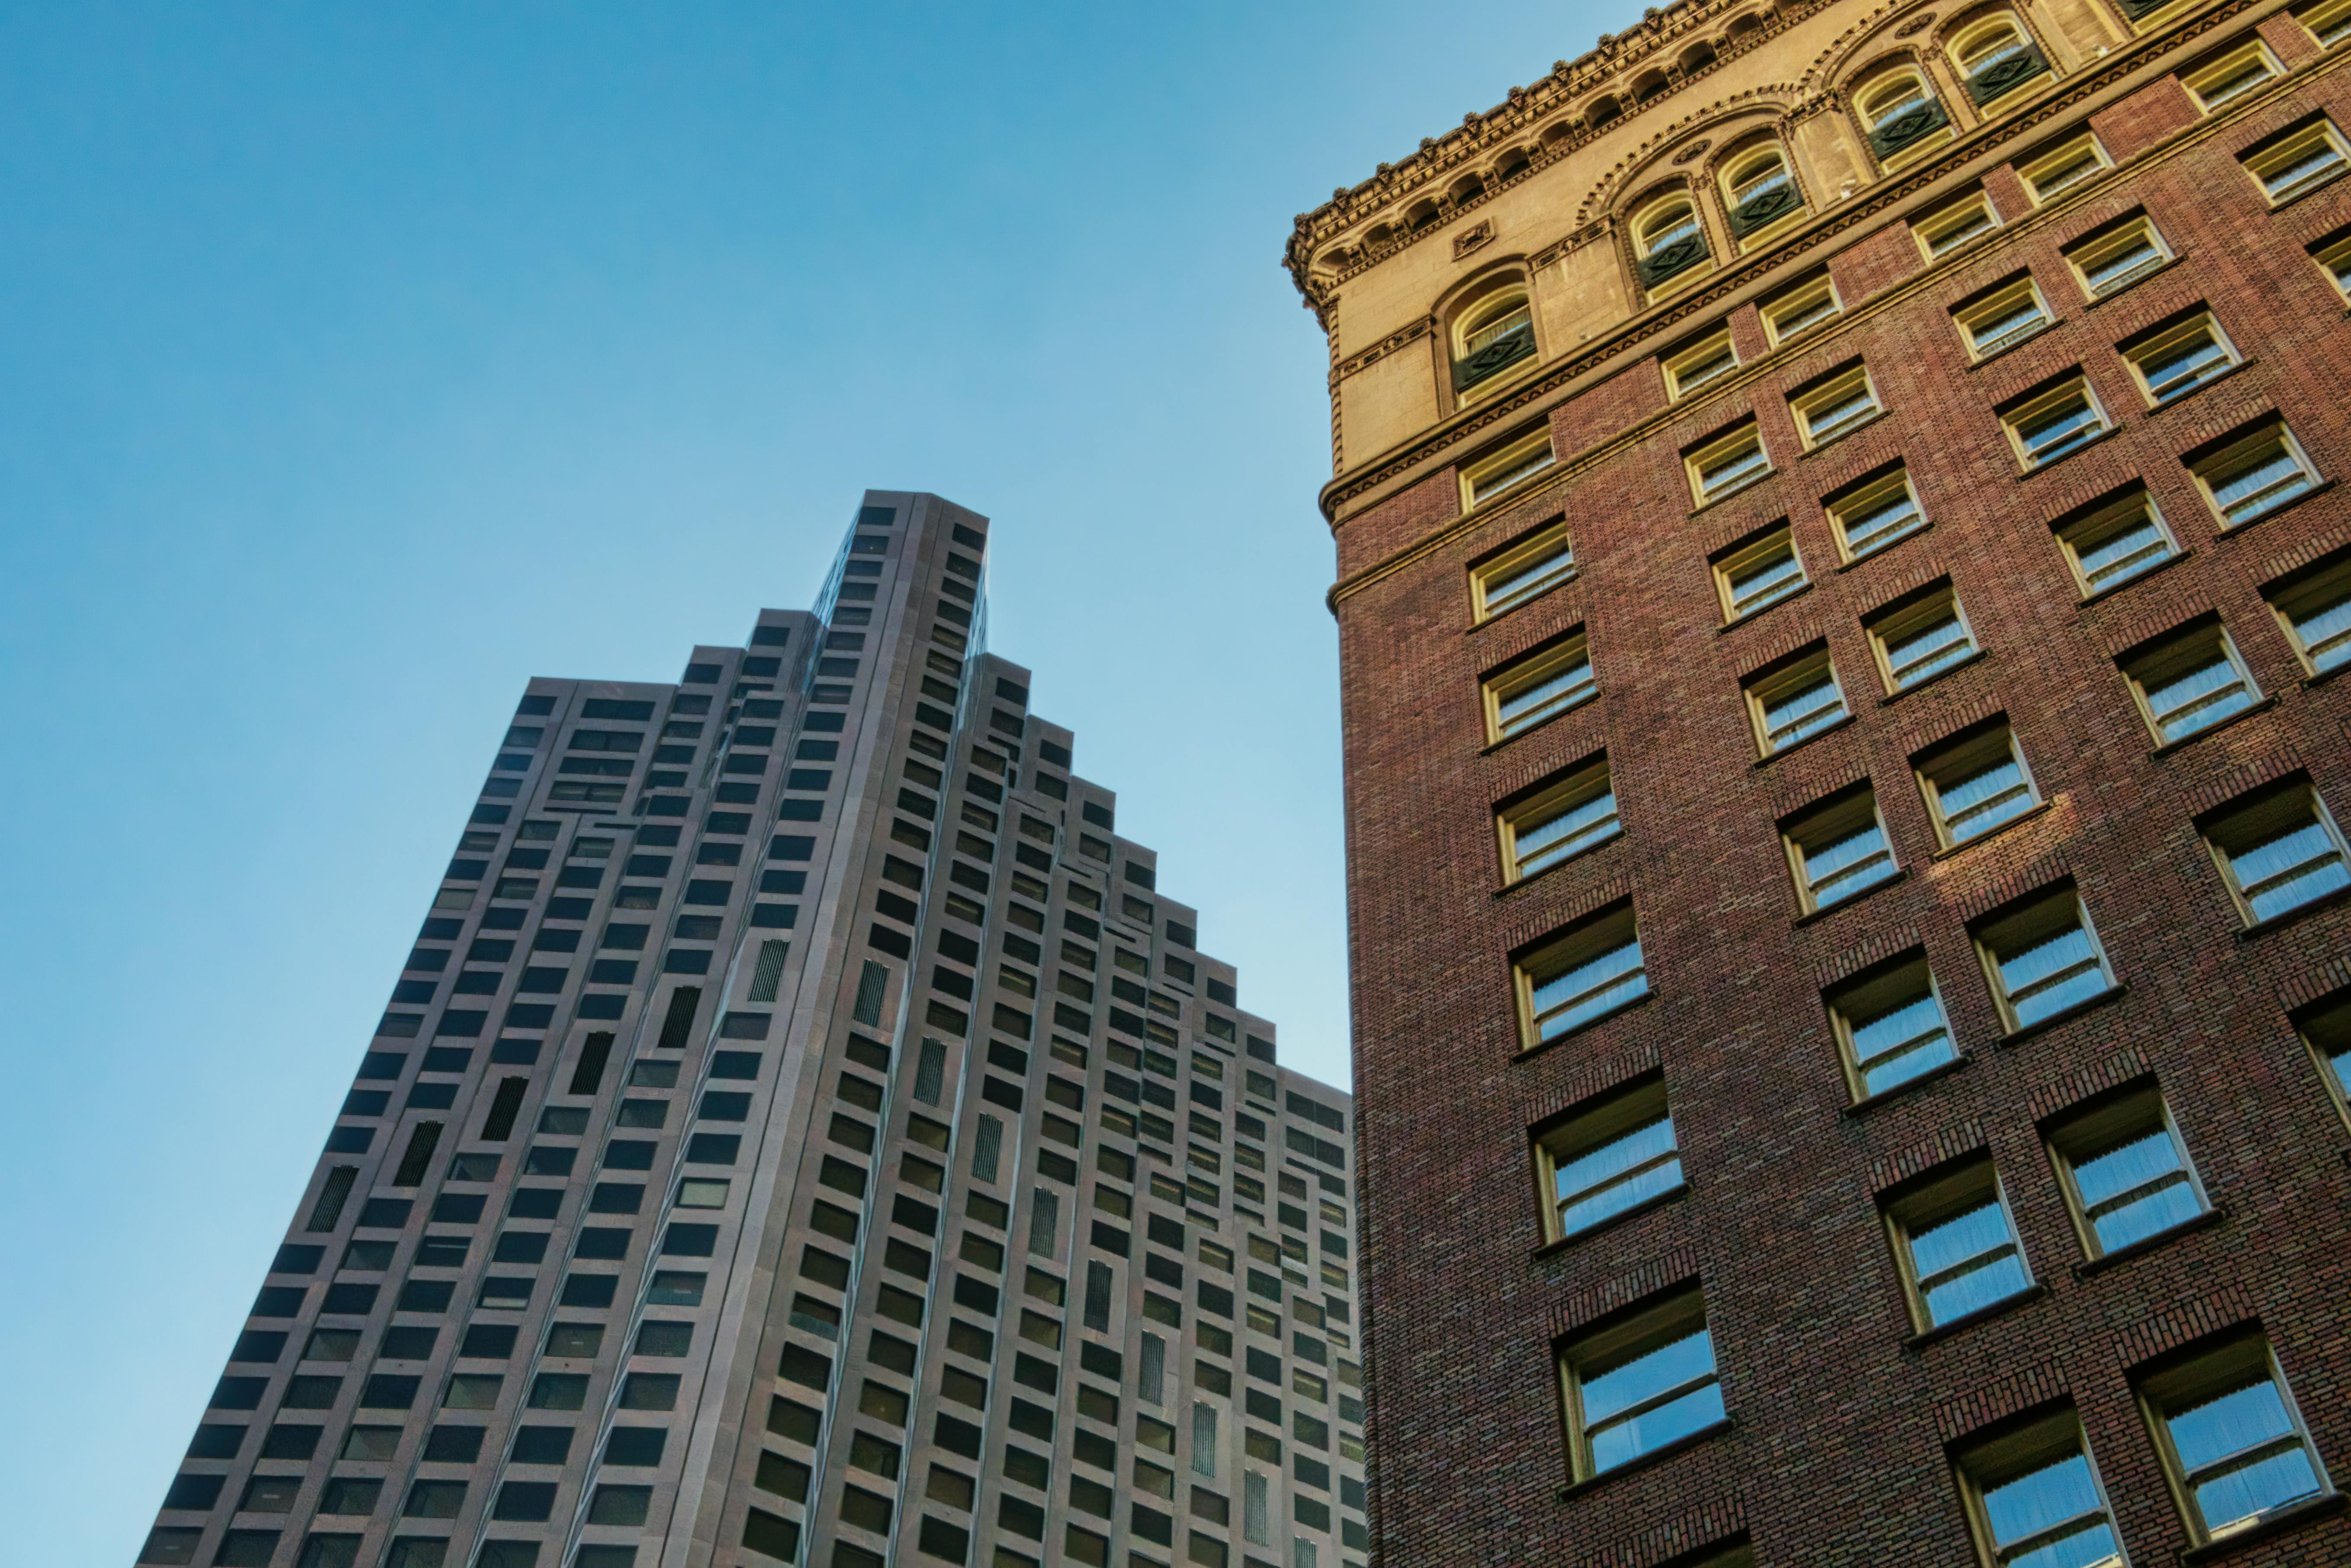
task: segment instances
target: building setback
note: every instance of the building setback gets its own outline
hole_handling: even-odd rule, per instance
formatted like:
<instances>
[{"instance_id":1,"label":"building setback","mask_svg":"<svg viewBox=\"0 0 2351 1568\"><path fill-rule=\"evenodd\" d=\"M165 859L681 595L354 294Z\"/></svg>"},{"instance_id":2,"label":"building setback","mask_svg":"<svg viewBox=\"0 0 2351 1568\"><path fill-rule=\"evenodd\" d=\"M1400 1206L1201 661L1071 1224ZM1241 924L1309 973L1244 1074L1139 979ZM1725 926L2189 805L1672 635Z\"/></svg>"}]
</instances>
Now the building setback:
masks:
<instances>
[{"instance_id":1,"label":"building setback","mask_svg":"<svg viewBox=\"0 0 2351 1568\"><path fill-rule=\"evenodd\" d=\"M2351 259L2351 3L2262 0L1682 0L1440 135L1297 222L1287 263L1330 340L1334 475L1321 500L1336 538L1376 1563L1676 1567L2351 1562L2351 1346L2345 1086L2351 1082L2350 746L2351 408L2342 395Z\"/></svg>"},{"instance_id":2,"label":"building setback","mask_svg":"<svg viewBox=\"0 0 2351 1568\"><path fill-rule=\"evenodd\" d=\"M1353 1279L1352 1111L1347 1096L1277 1064L1272 1024L1238 1008L1233 967L1196 950L1196 913L1158 894L1155 854L1116 834L1112 793L1073 773L1071 733L1029 714L1029 674L985 652L986 520L928 495L868 492L814 612L763 612L745 647L698 647L677 685L533 680L141 1562L285 1568L697 1568L708 1564L1216 1564L1336 1568L1364 1556L1362 1391Z\"/></svg>"}]
</instances>

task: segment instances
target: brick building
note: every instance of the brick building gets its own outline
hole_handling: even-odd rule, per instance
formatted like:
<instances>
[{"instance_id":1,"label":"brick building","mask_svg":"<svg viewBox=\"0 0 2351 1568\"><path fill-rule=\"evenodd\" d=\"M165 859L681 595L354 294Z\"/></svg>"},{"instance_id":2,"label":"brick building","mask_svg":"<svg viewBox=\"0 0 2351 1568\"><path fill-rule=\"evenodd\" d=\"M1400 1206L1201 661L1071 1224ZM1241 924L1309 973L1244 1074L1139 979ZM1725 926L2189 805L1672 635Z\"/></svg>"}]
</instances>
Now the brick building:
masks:
<instances>
[{"instance_id":1,"label":"brick building","mask_svg":"<svg viewBox=\"0 0 2351 1568\"><path fill-rule=\"evenodd\" d=\"M254 1568L759 1568L759 1564L1343 1568L1366 1547L1353 1262L1352 1113L1347 1097L1277 1065L1272 1024L1238 1008L1234 968L1197 950L1196 911L1159 893L1155 854L1114 832L1114 796L1073 772L1071 734L1029 713L1029 674L985 652L987 520L930 496L868 492L813 612L762 612L745 646L696 648L677 685L532 680L141 1562Z\"/></svg>"},{"instance_id":2,"label":"brick building","mask_svg":"<svg viewBox=\"0 0 2351 1568\"><path fill-rule=\"evenodd\" d=\"M1385 1564L1828 1565L2351 1563L2335 1471L2351 1465L2350 1224L2351 917L2341 824L2351 814L2351 409L2342 395L2351 251L2351 5L2121 0L1698 0L1667 7L1299 219L1288 265L1330 339L1334 476L1321 498L1337 549L1375 1536Z\"/></svg>"}]
</instances>

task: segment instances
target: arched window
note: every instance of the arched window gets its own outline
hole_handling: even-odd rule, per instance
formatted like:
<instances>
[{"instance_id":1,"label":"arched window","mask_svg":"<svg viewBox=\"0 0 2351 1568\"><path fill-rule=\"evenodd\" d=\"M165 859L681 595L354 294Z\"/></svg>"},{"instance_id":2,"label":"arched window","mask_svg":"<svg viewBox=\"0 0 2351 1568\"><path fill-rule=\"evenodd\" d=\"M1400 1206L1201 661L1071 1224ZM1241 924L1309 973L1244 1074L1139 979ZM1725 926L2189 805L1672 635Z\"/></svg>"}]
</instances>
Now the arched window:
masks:
<instances>
[{"instance_id":1,"label":"arched window","mask_svg":"<svg viewBox=\"0 0 2351 1568\"><path fill-rule=\"evenodd\" d=\"M1642 214L1634 225L1633 235L1639 280L1644 287L1653 287L1705 260L1709 253L1697 208L1686 195L1677 194L1658 200Z\"/></svg>"},{"instance_id":2,"label":"arched window","mask_svg":"<svg viewBox=\"0 0 2351 1568\"><path fill-rule=\"evenodd\" d=\"M1873 152L1882 161L1926 142L1928 138L1949 128L1949 117L1917 70L1905 70L1870 84L1858 97L1857 106Z\"/></svg>"},{"instance_id":3,"label":"arched window","mask_svg":"<svg viewBox=\"0 0 2351 1568\"><path fill-rule=\"evenodd\" d=\"M1494 167L1493 176L1497 183L1506 181L1525 171L1530 166L1531 159L1524 149L1513 148L1501 154Z\"/></svg>"},{"instance_id":4,"label":"arched window","mask_svg":"<svg viewBox=\"0 0 2351 1568\"><path fill-rule=\"evenodd\" d=\"M1593 102L1587 113L1587 123L1595 129L1619 118L1621 108L1616 99L1608 95L1604 95Z\"/></svg>"},{"instance_id":5,"label":"arched window","mask_svg":"<svg viewBox=\"0 0 2351 1568\"><path fill-rule=\"evenodd\" d=\"M1965 82L1972 102L1984 105L2051 68L2045 57L2012 17L2001 15L1969 27L1954 37L1949 50Z\"/></svg>"},{"instance_id":6,"label":"arched window","mask_svg":"<svg viewBox=\"0 0 2351 1568\"><path fill-rule=\"evenodd\" d=\"M1666 92L1671 85L1668 78L1661 71L1652 70L1635 80L1633 90L1635 103L1646 103Z\"/></svg>"},{"instance_id":7,"label":"arched window","mask_svg":"<svg viewBox=\"0 0 2351 1568\"><path fill-rule=\"evenodd\" d=\"M1458 313L1453 329L1453 383L1457 393L1465 393L1511 367L1534 357L1536 350L1529 295L1523 285L1512 284L1480 296Z\"/></svg>"},{"instance_id":8,"label":"arched window","mask_svg":"<svg viewBox=\"0 0 2351 1568\"><path fill-rule=\"evenodd\" d=\"M1717 58L1716 47L1709 42L1701 40L1686 50L1679 60L1679 68L1686 77L1714 64Z\"/></svg>"},{"instance_id":9,"label":"arched window","mask_svg":"<svg viewBox=\"0 0 2351 1568\"><path fill-rule=\"evenodd\" d=\"M1783 153L1774 143L1736 154L1725 165L1721 177L1731 234L1741 238L1801 210L1802 204Z\"/></svg>"},{"instance_id":10,"label":"arched window","mask_svg":"<svg viewBox=\"0 0 2351 1568\"><path fill-rule=\"evenodd\" d=\"M1437 203L1432 200L1424 200L1408 208L1404 215L1406 227L1413 232L1417 232L1437 224L1441 214Z\"/></svg>"}]
</instances>

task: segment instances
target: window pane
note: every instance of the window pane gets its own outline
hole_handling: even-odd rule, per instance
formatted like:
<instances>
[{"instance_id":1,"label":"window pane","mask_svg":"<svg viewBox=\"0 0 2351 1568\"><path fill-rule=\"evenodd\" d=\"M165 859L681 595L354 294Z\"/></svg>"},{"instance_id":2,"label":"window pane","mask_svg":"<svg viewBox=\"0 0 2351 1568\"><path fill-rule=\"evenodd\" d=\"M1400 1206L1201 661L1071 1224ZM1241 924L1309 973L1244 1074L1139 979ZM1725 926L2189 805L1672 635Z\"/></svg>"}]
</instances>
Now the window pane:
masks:
<instances>
[{"instance_id":1,"label":"window pane","mask_svg":"<svg viewBox=\"0 0 2351 1568\"><path fill-rule=\"evenodd\" d=\"M1640 946L1636 939L1541 983L1534 988L1534 1003L1541 1038L1549 1040L1647 992Z\"/></svg>"},{"instance_id":2,"label":"window pane","mask_svg":"<svg viewBox=\"0 0 2351 1568\"><path fill-rule=\"evenodd\" d=\"M1982 1493L1987 1518L2006 1568L2085 1568L2119 1560L2114 1536L2105 1519L2103 1503L2085 1456L2078 1453Z\"/></svg>"},{"instance_id":3,"label":"window pane","mask_svg":"<svg viewBox=\"0 0 2351 1568\"><path fill-rule=\"evenodd\" d=\"M2207 327L2189 338L2166 346L2144 361L2141 368L2152 397L2158 402L2174 398L2204 383L2230 367L2231 361L2226 350Z\"/></svg>"},{"instance_id":4,"label":"window pane","mask_svg":"<svg viewBox=\"0 0 2351 1568\"><path fill-rule=\"evenodd\" d=\"M2093 296L2100 296L2124 287L2161 265L2166 257L2151 237L2141 231L2127 243L2085 265L2084 274Z\"/></svg>"},{"instance_id":5,"label":"window pane","mask_svg":"<svg viewBox=\"0 0 2351 1568\"><path fill-rule=\"evenodd\" d=\"M1552 816L1512 830L1518 875L1526 877L1617 835L1621 829L1612 787L1597 797L1568 808Z\"/></svg>"},{"instance_id":6,"label":"window pane","mask_svg":"<svg viewBox=\"0 0 2351 1568\"><path fill-rule=\"evenodd\" d=\"M1786 596L1805 584L1802 566L1792 549L1783 548L1729 572L1734 618L1744 615Z\"/></svg>"},{"instance_id":7,"label":"window pane","mask_svg":"<svg viewBox=\"0 0 2351 1568\"><path fill-rule=\"evenodd\" d=\"M2324 827L2311 821L2231 857L2231 866L2256 920L2268 919L2351 884L2351 875Z\"/></svg>"},{"instance_id":8,"label":"window pane","mask_svg":"<svg viewBox=\"0 0 2351 1568\"><path fill-rule=\"evenodd\" d=\"M2168 1416L2168 1427L2194 1488L2194 1495L2208 1531L2215 1531L2320 1490L2317 1478L2274 1384L2264 1375L2252 1382Z\"/></svg>"},{"instance_id":9,"label":"window pane","mask_svg":"<svg viewBox=\"0 0 2351 1568\"><path fill-rule=\"evenodd\" d=\"M1502 736L1510 736L1585 700L1596 689L1588 656L1580 655L1562 668L1521 690L1500 695L1498 701L1498 718Z\"/></svg>"},{"instance_id":10,"label":"window pane","mask_svg":"<svg viewBox=\"0 0 2351 1568\"><path fill-rule=\"evenodd\" d=\"M1854 1027L1854 1047L1865 1094L1875 1094L1955 1059L1956 1053L1938 999L1930 994Z\"/></svg>"},{"instance_id":11,"label":"window pane","mask_svg":"<svg viewBox=\"0 0 2351 1568\"><path fill-rule=\"evenodd\" d=\"M2173 550L2168 538L2152 519L2143 516L2117 531L2078 547L2078 559L2090 592L2095 593L2126 581L2169 558Z\"/></svg>"},{"instance_id":12,"label":"window pane","mask_svg":"<svg viewBox=\"0 0 2351 1568\"><path fill-rule=\"evenodd\" d=\"M1532 559L1512 567L1487 580L1484 591L1487 612L1494 614L1533 598L1574 575L1574 560L1571 546L1564 538Z\"/></svg>"},{"instance_id":13,"label":"window pane","mask_svg":"<svg viewBox=\"0 0 2351 1568\"><path fill-rule=\"evenodd\" d=\"M1911 1235L1913 1260L1930 1324L1940 1325L2017 1293L2030 1283L2011 1232L2003 1207L1996 1198L1968 1212Z\"/></svg>"},{"instance_id":14,"label":"window pane","mask_svg":"<svg viewBox=\"0 0 2351 1568\"><path fill-rule=\"evenodd\" d=\"M2038 298L2029 296L1990 319L1971 324L1970 330L1976 353L1980 357L1988 356L2028 336L2046 324L2047 317Z\"/></svg>"},{"instance_id":15,"label":"window pane","mask_svg":"<svg viewBox=\"0 0 2351 1568\"><path fill-rule=\"evenodd\" d=\"M2043 465L2085 445L2104 429L2098 412L2078 392L2050 408L2034 413L2020 423L2019 434L2031 464Z\"/></svg>"},{"instance_id":16,"label":"window pane","mask_svg":"<svg viewBox=\"0 0 2351 1568\"><path fill-rule=\"evenodd\" d=\"M1595 1427L1619 1413L1655 1399L1679 1387L1712 1376L1716 1366L1708 1330L1703 1328L1642 1354L1628 1362L1582 1381L1583 1406L1586 1422Z\"/></svg>"},{"instance_id":17,"label":"window pane","mask_svg":"<svg viewBox=\"0 0 2351 1568\"><path fill-rule=\"evenodd\" d=\"M1929 679L1958 664L1975 651L1971 637L1955 611L1926 626L1886 642L1886 658L1895 688L1903 690Z\"/></svg>"},{"instance_id":18,"label":"window pane","mask_svg":"<svg viewBox=\"0 0 2351 1568\"><path fill-rule=\"evenodd\" d=\"M1832 672L1822 678L1776 700L1767 700L1763 710L1768 750L1779 751L1813 736L1845 716L1841 692Z\"/></svg>"},{"instance_id":19,"label":"window pane","mask_svg":"<svg viewBox=\"0 0 2351 1568\"><path fill-rule=\"evenodd\" d=\"M2293 622L2294 631L2314 667L2321 674L2351 662L2351 591L2347 591L2331 603L2323 604Z\"/></svg>"},{"instance_id":20,"label":"window pane","mask_svg":"<svg viewBox=\"0 0 2351 1568\"><path fill-rule=\"evenodd\" d=\"M2088 932L2076 925L2000 961L2000 974L2020 1028L2103 992L2106 979Z\"/></svg>"},{"instance_id":21,"label":"window pane","mask_svg":"<svg viewBox=\"0 0 2351 1568\"><path fill-rule=\"evenodd\" d=\"M2226 471L2227 476L2214 476L2212 489L2225 519L2233 526L2261 515L2309 488L2312 481L2292 452L2273 442L2253 462Z\"/></svg>"},{"instance_id":22,"label":"window pane","mask_svg":"<svg viewBox=\"0 0 2351 1568\"><path fill-rule=\"evenodd\" d=\"M1681 1185L1682 1175L1670 1116L1663 1116L1556 1167L1556 1188L1562 1236L1570 1235Z\"/></svg>"},{"instance_id":23,"label":"window pane","mask_svg":"<svg viewBox=\"0 0 2351 1568\"><path fill-rule=\"evenodd\" d=\"M2160 1128L2073 1166L2076 1184L2102 1249L2112 1252L2195 1217L2203 1210L2169 1130Z\"/></svg>"},{"instance_id":24,"label":"window pane","mask_svg":"<svg viewBox=\"0 0 2351 1568\"><path fill-rule=\"evenodd\" d=\"M1856 894L1895 874L1896 867L1882 829L1875 821L1862 831L1804 855L1804 867L1811 891L1817 905L1823 907Z\"/></svg>"},{"instance_id":25,"label":"window pane","mask_svg":"<svg viewBox=\"0 0 2351 1568\"><path fill-rule=\"evenodd\" d=\"M2147 689L2147 697L2164 741L2172 742L2188 737L2252 706L2255 698L2249 685L2225 653L2215 650L2210 661L2177 678Z\"/></svg>"},{"instance_id":26,"label":"window pane","mask_svg":"<svg viewBox=\"0 0 2351 1568\"><path fill-rule=\"evenodd\" d=\"M2019 815L2032 806L2031 790L2021 765L2011 756L1937 789L1949 833L1955 844L1979 835Z\"/></svg>"},{"instance_id":27,"label":"window pane","mask_svg":"<svg viewBox=\"0 0 2351 1568\"><path fill-rule=\"evenodd\" d=\"M1622 1421L1592 1436L1593 1470L1602 1472L1723 1419L1726 1414L1719 1385L1711 1384Z\"/></svg>"}]
</instances>

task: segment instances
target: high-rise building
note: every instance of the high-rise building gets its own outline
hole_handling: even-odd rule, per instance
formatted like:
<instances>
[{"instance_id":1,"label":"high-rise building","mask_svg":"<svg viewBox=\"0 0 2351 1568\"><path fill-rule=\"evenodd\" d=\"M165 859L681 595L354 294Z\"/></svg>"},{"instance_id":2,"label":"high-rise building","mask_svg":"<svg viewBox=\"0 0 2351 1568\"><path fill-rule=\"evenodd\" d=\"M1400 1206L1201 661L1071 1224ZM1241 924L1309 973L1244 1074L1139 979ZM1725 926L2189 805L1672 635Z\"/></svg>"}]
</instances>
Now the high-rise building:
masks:
<instances>
[{"instance_id":1,"label":"high-rise building","mask_svg":"<svg viewBox=\"0 0 2351 1568\"><path fill-rule=\"evenodd\" d=\"M1437 135L1297 223L1288 264L1329 337L1335 474L1321 498L1336 539L1376 1561L1389 1564L1776 1565L2351 1563L2351 1451L2346 1082L2351 1080L2351 412L2337 377L2351 340L2351 5L2343 0L1683 0Z\"/></svg>"},{"instance_id":2,"label":"high-rise building","mask_svg":"<svg viewBox=\"0 0 2351 1568\"><path fill-rule=\"evenodd\" d=\"M763 612L744 647L697 647L677 685L532 680L141 1561L282 1568L862 1568L920 1563L1343 1567L1365 1548L1350 1101L1277 1064L1272 1024L1238 1008L1234 968L1197 950L1196 911L1161 894L1154 852L1116 834L1113 794L1072 772L1071 734L1029 714L1028 673L984 652L987 521L929 495L868 493L813 612Z\"/></svg>"}]
</instances>

